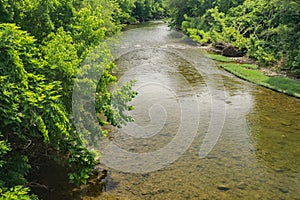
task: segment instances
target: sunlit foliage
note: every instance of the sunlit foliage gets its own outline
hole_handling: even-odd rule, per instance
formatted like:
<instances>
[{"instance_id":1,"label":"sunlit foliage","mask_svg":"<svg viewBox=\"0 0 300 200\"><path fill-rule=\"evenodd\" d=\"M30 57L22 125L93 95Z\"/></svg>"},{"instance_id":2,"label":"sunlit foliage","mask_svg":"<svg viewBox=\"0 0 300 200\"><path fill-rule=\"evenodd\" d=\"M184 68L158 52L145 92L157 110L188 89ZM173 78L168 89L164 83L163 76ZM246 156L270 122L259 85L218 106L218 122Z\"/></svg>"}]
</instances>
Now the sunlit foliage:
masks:
<instances>
[{"instance_id":1,"label":"sunlit foliage","mask_svg":"<svg viewBox=\"0 0 300 200\"><path fill-rule=\"evenodd\" d=\"M300 2L287 0L286 1L272 0L231 0L227 1L221 0L212 1L208 0L190 0L186 1L180 0L170 0L168 4L172 18L171 25L180 28L195 40L202 43L211 43L215 44L220 42L235 46L250 57L255 58L261 65L270 66L276 66L280 69L286 69L296 74L300 74L300 20Z\"/></svg>"}]
</instances>

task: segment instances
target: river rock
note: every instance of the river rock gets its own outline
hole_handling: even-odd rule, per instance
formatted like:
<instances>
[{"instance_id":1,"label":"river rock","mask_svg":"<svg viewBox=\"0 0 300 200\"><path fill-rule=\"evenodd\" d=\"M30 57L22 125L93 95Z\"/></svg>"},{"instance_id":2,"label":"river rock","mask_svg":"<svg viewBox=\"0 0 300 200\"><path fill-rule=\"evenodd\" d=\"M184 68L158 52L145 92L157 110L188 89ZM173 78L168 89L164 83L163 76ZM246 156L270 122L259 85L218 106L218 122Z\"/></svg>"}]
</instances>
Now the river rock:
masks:
<instances>
[{"instance_id":1,"label":"river rock","mask_svg":"<svg viewBox=\"0 0 300 200\"><path fill-rule=\"evenodd\" d=\"M285 126L291 126L293 124L290 122L286 121L282 121L281 124Z\"/></svg>"},{"instance_id":2,"label":"river rock","mask_svg":"<svg viewBox=\"0 0 300 200\"><path fill-rule=\"evenodd\" d=\"M215 49L218 50L222 51L228 46L224 43L216 43L214 46Z\"/></svg>"},{"instance_id":3,"label":"river rock","mask_svg":"<svg viewBox=\"0 0 300 200\"><path fill-rule=\"evenodd\" d=\"M234 47L232 46L228 46L222 50L222 54L223 56L234 57L239 57L243 56L243 53Z\"/></svg>"},{"instance_id":4,"label":"river rock","mask_svg":"<svg viewBox=\"0 0 300 200\"><path fill-rule=\"evenodd\" d=\"M238 184L237 187L239 189L244 190L247 186L247 184L243 182L242 182Z\"/></svg>"},{"instance_id":5,"label":"river rock","mask_svg":"<svg viewBox=\"0 0 300 200\"><path fill-rule=\"evenodd\" d=\"M205 157L208 159L218 159L218 157L216 155L210 154ZM199 155L198 153L197 155Z\"/></svg>"},{"instance_id":6,"label":"river rock","mask_svg":"<svg viewBox=\"0 0 300 200\"><path fill-rule=\"evenodd\" d=\"M279 191L283 193L288 193L289 191L285 188L279 188Z\"/></svg>"},{"instance_id":7,"label":"river rock","mask_svg":"<svg viewBox=\"0 0 300 200\"><path fill-rule=\"evenodd\" d=\"M230 190L230 187L226 185L218 185L218 187L217 188L222 191L225 191Z\"/></svg>"}]
</instances>

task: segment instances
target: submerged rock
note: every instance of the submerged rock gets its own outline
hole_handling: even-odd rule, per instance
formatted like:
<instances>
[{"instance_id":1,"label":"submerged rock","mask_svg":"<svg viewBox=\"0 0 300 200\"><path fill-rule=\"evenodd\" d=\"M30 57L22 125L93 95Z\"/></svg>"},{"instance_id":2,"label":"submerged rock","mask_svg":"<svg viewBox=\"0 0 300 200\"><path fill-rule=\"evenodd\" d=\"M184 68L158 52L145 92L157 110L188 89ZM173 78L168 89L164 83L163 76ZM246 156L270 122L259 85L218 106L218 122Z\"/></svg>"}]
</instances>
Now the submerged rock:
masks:
<instances>
[{"instance_id":1,"label":"submerged rock","mask_svg":"<svg viewBox=\"0 0 300 200\"><path fill-rule=\"evenodd\" d=\"M247 185L246 183L242 182L238 184L237 187L237 188L242 190L246 189Z\"/></svg>"},{"instance_id":2,"label":"submerged rock","mask_svg":"<svg viewBox=\"0 0 300 200\"><path fill-rule=\"evenodd\" d=\"M230 190L230 187L226 185L219 185L217 188L222 191L225 191Z\"/></svg>"},{"instance_id":3,"label":"submerged rock","mask_svg":"<svg viewBox=\"0 0 300 200\"><path fill-rule=\"evenodd\" d=\"M289 191L285 188L279 188L279 191L283 193L288 193Z\"/></svg>"}]
</instances>

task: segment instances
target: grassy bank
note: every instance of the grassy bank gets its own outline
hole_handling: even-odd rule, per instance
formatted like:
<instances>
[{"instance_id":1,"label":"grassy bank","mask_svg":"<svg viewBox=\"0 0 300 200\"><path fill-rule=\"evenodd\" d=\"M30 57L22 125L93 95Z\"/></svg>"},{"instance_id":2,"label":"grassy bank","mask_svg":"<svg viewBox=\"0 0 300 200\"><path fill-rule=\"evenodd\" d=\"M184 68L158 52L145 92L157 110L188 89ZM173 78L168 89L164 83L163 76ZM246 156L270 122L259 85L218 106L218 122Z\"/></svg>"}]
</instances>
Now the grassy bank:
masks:
<instances>
[{"instance_id":1,"label":"grassy bank","mask_svg":"<svg viewBox=\"0 0 300 200\"><path fill-rule=\"evenodd\" d=\"M230 58L223 56L215 54L208 54L208 57L216 61L217 61L218 65L227 71L243 79L251 82L268 88L276 91L284 93L288 95L294 96L300 98L300 82L283 76L269 76L259 70L259 67L255 64L242 64L236 63Z\"/></svg>"}]
</instances>

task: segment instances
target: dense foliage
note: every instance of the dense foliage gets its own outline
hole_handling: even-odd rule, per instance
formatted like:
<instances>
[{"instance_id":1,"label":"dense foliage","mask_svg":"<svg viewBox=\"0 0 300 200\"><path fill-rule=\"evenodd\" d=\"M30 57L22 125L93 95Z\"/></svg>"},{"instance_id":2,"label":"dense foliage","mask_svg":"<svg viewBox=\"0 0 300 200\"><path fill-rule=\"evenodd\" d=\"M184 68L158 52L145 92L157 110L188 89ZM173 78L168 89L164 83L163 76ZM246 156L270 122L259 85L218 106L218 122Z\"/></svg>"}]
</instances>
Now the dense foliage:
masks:
<instances>
[{"instance_id":1,"label":"dense foliage","mask_svg":"<svg viewBox=\"0 0 300 200\"><path fill-rule=\"evenodd\" d=\"M210 43L214 44L223 43L234 46L249 56L258 60L261 65L270 66L276 66L280 69L285 69L300 74L300 1L284 0L285 1L274 0L214 0L216 1L206 0L169 0L168 4L172 18L172 26L180 28L191 37L195 40L202 43Z\"/></svg>"},{"instance_id":2,"label":"dense foliage","mask_svg":"<svg viewBox=\"0 0 300 200\"><path fill-rule=\"evenodd\" d=\"M0 199L34 199L38 197L29 194L29 185L26 177L30 170L34 170L39 164L39 157L46 157L54 160L68 168L70 181L79 184L87 181L96 162L95 153L87 148L85 139L89 137L93 140L95 135L89 133L97 129L100 137L106 133L96 128L100 125L111 124L116 127L133 120L125 113L133 108L128 104L136 94L132 89L133 81L111 93L109 87L117 81L113 74L114 64L105 40L121 30L124 24L161 18L168 13L172 16L171 26L180 28L194 39L203 43L224 43L233 45L248 55L258 60L261 64L270 65L276 64L298 74L300 70L300 1L258 0L153 0L26 0L0 0L0 159ZM95 102L88 102L89 96L81 102L75 102L81 118L76 120L94 122L85 107L93 105L98 114L97 124L92 123L81 132L80 123L75 126L72 107L72 97L74 88L81 92L82 97L87 92L86 87L96 88ZM85 79L86 73L101 74L101 80ZM102 60L101 64L89 61Z\"/></svg>"},{"instance_id":3,"label":"dense foliage","mask_svg":"<svg viewBox=\"0 0 300 200\"><path fill-rule=\"evenodd\" d=\"M122 13L120 20L123 23L133 23L137 21L146 21L152 19L159 19L165 17L167 14L166 5L165 0L118 0Z\"/></svg>"},{"instance_id":4,"label":"dense foliage","mask_svg":"<svg viewBox=\"0 0 300 200\"><path fill-rule=\"evenodd\" d=\"M98 123L96 126L108 124L119 126L133 119L126 115L126 111L133 108L128 104L136 94L132 89L132 81L114 92L110 92L108 88L116 82L116 77L112 75L114 66L110 52L104 41L110 36L120 31L123 27L122 23L128 23L161 17L165 14L164 6L161 0L61 0L21 0L17 1L9 0L0 0L0 144L0 199L36 199L36 195L29 195L29 184L26 177L30 170L34 170L38 167L41 156L56 160L60 164L68 168L70 181L78 184L85 183L91 174L91 170L96 163L95 153L86 147L85 134L89 135L91 128L82 133L75 129L72 107L72 94L76 77L84 77L88 70L102 75L100 80L81 79L75 84L84 94L86 85L96 88L94 107L99 115ZM91 59L104 61L97 63L82 62ZM98 131L99 136L103 136L106 132ZM79 107L78 110L84 113L86 109ZM89 117L89 113L85 113L84 117Z\"/></svg>"}]
</instances>

